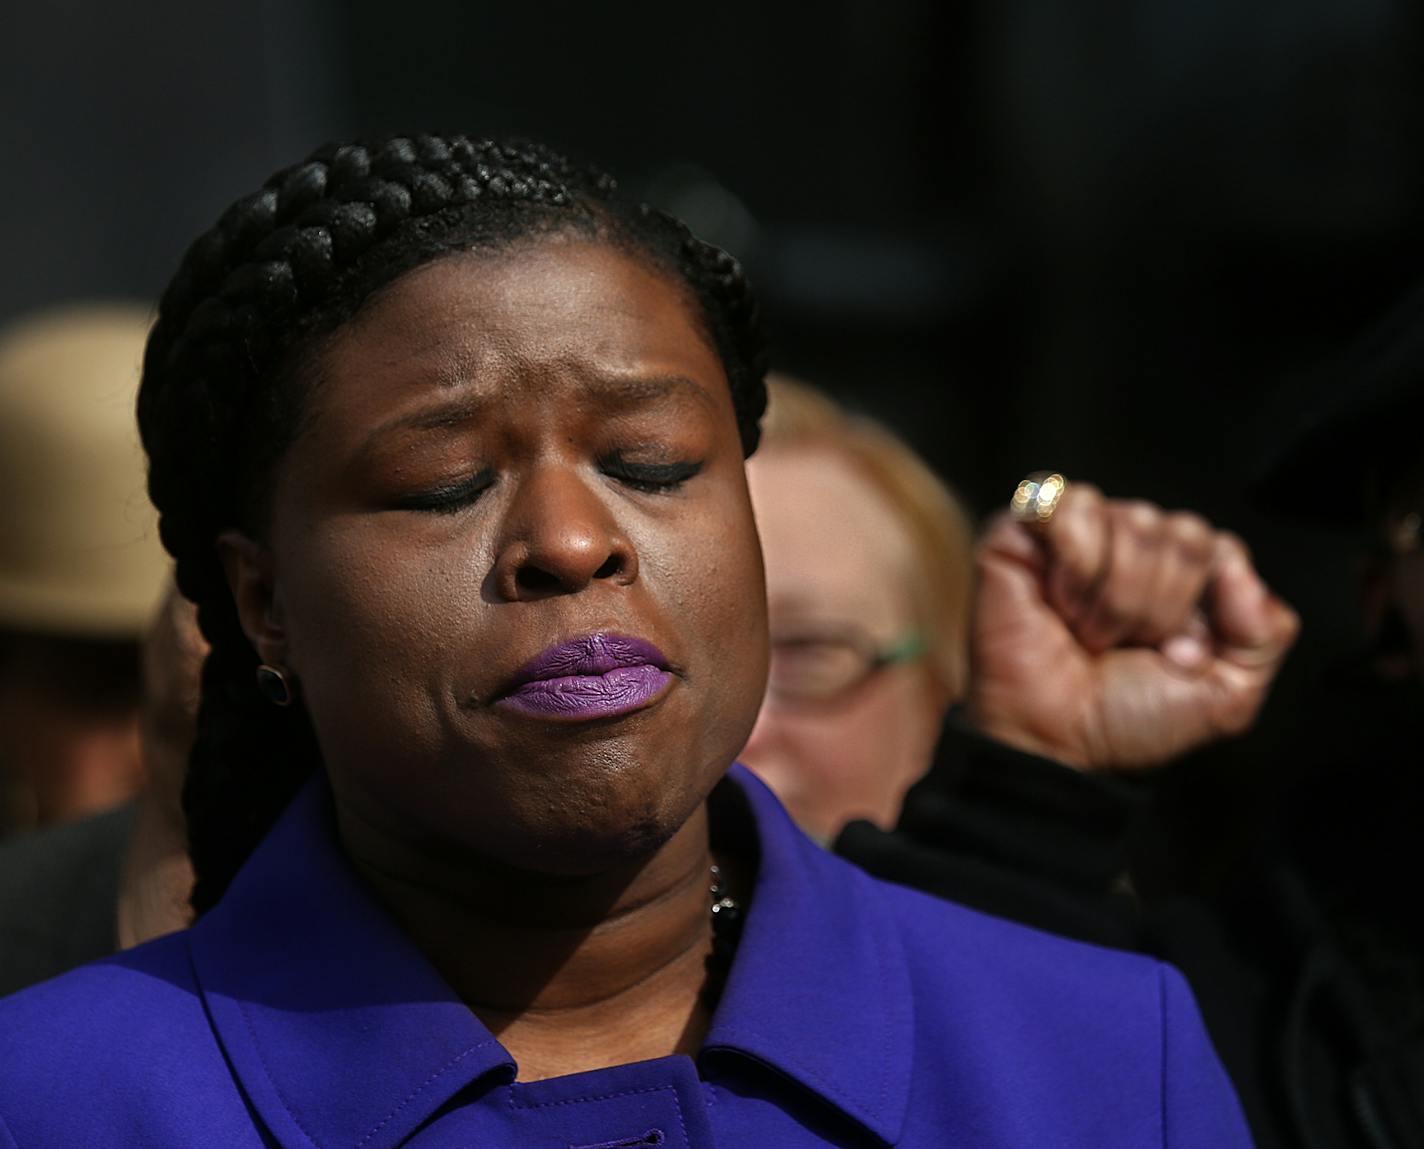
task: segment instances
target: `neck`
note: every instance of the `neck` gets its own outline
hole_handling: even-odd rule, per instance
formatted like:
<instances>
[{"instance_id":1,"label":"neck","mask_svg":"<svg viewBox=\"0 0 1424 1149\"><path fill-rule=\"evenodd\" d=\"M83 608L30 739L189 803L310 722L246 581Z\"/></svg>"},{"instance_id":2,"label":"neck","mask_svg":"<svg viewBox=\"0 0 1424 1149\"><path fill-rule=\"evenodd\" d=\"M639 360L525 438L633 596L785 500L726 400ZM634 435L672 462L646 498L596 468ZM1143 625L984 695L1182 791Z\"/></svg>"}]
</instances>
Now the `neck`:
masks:
<instances>
[{"instance_id":1,"label":"neck","mask_svg":"<svg viewBox=\"0 0 1424 1149\"><path fill-rule=\"evenodd\" d=\"M189 900L194 879L187 849L185 826L178 805L152 786L139 796L133 832L121 867L117 913L118 946L123 950L188 926L193 918Z\"/></svg>"},{"instance_id":2,"label":"neck","mask_svg":"<svg viewBox=\"0 0 1424 1149\"><path fill-rule=\"evenodd\" d=\"M359 871L443 977L520 1063L520 1078L526 1080L698 1049L709 1019L699 1000L711 941L709 883L710 853L705 805L652 857L617 864L598 874L576 877L535 874L495 866L437 861L381 836L344 813L339 815L343 840Z\"/></svg>"}]
</instances>

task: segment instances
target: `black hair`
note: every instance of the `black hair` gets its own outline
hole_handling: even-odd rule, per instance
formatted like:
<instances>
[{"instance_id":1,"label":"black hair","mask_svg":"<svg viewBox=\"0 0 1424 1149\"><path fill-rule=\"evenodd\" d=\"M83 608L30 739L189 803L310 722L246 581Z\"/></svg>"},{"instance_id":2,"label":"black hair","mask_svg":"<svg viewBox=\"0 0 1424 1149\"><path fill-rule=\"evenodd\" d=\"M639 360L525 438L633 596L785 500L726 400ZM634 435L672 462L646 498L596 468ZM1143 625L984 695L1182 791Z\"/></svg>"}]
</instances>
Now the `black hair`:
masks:
<instances>
[{"instance_id":1,"label":"black hair","mask_svg":"<svg viewBox=\"0 0 1424 1149\"><path fill-rule=\"evenodd\" d=\"M692 235L682 222L623 196L611 178L532 143L417 136L325 147L234 204L189 249L164 295L145 355L137 412L163 544L175 558L178 587L198 605L199 624L212 650L204 666L198 724L183 795L196 882L191 900L199 914L212 906L320 759L312 726L301 704L276 709L261 698L256 683L257 657L241 628L215 547L220 532L235 527L260 533L273 466L301 429L307 364L321 343L379 290L414 268L458 251L503 249L522 240L574 233L636 253L684 287L726 371L745 454L755 450L765 401L766 348L758 305L738 262Z\"/></svg>"}]
</instances>

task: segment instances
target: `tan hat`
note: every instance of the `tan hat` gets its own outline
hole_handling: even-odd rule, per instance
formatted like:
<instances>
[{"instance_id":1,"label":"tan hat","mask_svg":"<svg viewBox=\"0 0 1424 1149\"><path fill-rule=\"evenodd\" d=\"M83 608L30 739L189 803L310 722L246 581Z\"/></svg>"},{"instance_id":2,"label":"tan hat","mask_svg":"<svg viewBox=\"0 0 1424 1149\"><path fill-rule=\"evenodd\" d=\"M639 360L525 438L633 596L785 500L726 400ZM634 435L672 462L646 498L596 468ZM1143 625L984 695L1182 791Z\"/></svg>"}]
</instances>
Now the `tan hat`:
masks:
<instances>
[{"instance_id":1,"label":"tan hat","mask_svg":"<svg viewBox=\"0 0 1424 1149\"><path fill-rule=\"evenodd\" d=\"M16 322L0 333L0 628L89 637L136 637L143 632L164 590L170 565L158 539L156 514L147 497L145 467L133 411L151 310L136 304L84 304L53 310Z\"/></svg>"}]
</instances>

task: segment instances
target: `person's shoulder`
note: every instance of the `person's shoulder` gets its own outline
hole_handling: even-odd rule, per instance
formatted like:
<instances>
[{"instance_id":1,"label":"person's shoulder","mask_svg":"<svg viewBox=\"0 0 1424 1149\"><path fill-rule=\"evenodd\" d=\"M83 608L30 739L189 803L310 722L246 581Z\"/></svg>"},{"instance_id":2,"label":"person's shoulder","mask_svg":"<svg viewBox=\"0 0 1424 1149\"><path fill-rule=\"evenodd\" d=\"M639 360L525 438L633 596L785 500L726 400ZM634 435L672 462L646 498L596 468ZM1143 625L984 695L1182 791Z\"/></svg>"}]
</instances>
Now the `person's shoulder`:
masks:
<instances>
[{"instance_id":1,"label":"person's shoulder","mask_svg":"<svg viewBox=\"0 0 1424 1149\"><path fill-rule=\"evenodd\" d=\"M78 1025L94 1038L110 1027L132 1025L138 1021L190 1007L201 1008L188 955L186 932L171 934L126 951L96 960L0 999L0 1059L12 1055L17 1048L35 1050L66 1029L72 1034Z\"/></svg>"},{"instance_id":2,"label":"person's shoulder","mask_svg":"<svg viewBox=\"0 0 1424 1149\"><path fill-rule=\"evenodd\" d=\"M209 1022L192 967L187 933L182 931L84 966L0 1000L0 1146L6 1145L4 1131L16 1146L135 1144L135 1130L144 1130L143 1144L205 1145L215 1149L259 1144Z\"/></svg>"},{"instance_id":3,"label":"person's shoulder","mask_svg":"<svg viewBox=\"0 0 1424 1149\"><path fill-rule=\"evenodd\" d=\"M110 953L115 947L117 894L122 857L132 831L134 812L128 806L91 818L19 834L0 842L0 996Z\"/></svg>"},{"instance_id":4,"label":"person's shoulder","mask_svg":"<svg viewBox=\"0 0 1424 1149\"><path fill-rule=\"evenodd\" d=\"M1176 969L1154 958L1064 938L877 879L845 863L861 900L903 954L917 1065L929 1066L939 1096L988 1129L1010 1112L1038 1127L1055 1127L1066 1144L1244 1147L1251 1144L1238 1104L1208 1038L1188 985Z\"/></svg>"},{"instance_id":5,"label":"person's shoulder","mask_svg":"<svg viewBox=\"0 0 1424 1149\"><path fill-rule=\"evenodd\" d=\"M929 1034L948 1025L956 1043L973 1032L1011 1057L1010 1047L1021 1035L1025 1040L1022 1057L1041 1056L1042 1049L1092 1048L1098 1058L1130 1064L1161 1049L1166 996L1179 992L1191 999L1179 973L1157 959L1065 938L872 877L844 862L861 888L861 896L902 951L919 1027ZM939 1008L928 1010L917 1003L936 1002Z\"/></svg>"},{"instance_id":6,"label":"person's shoulder","mask_svg":"<svg viewBox=\"0 0 1424 1149\"><path fill-rule=\"evenodd\" d=\"M117 887L117 868L132 831L135 814L133 806L123 806L92 817L17 833L0 840L0 914L15 912L13 907L33 905L50 892L71 894L99 884Z\"/></svg>"},{"instance_id":7,"label":"person's shoulder","mask_svg":"<svg viewBox=\"0 0 1424 1149\"><path fill-rule=\"evenodd\" d=\"M961 978L979 969L999 980L1013 976L1050 977L1056 982L1073 982L1088 987L1100 981L1121 988L1124 978L1156 985L1163 963L1138 954L1068 938L869 875L847 863L873 891L873 897L893 915L910 959L928 955L934 969L952 971Z\"/></svg>"}]
</instances>

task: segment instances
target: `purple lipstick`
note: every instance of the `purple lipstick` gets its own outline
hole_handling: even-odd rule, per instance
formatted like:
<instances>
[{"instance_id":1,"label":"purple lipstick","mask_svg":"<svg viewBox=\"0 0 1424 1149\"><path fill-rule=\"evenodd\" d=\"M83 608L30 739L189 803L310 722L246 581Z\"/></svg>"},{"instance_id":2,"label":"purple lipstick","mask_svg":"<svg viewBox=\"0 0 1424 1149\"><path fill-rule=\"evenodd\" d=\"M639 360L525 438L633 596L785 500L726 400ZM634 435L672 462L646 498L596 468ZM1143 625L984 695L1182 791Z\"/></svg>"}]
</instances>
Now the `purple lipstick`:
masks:
<instances>
[{"instance_id":1,"label":"purple lipstick","mask_svg":"<svg viewBox=\"0 0 1424 1149\"><path fill-rule=\"evenodd\" d=\"M512 678L513 685L498 699L499 704L539 717L584 720L617 716L642 708L656 699L672 681L666 658L654 645L640 639L608 634L594 634L550 647L526 664Z\"/></svg>"}]
</instances>

